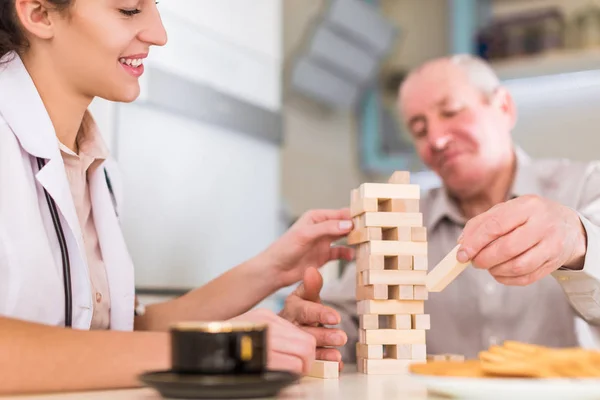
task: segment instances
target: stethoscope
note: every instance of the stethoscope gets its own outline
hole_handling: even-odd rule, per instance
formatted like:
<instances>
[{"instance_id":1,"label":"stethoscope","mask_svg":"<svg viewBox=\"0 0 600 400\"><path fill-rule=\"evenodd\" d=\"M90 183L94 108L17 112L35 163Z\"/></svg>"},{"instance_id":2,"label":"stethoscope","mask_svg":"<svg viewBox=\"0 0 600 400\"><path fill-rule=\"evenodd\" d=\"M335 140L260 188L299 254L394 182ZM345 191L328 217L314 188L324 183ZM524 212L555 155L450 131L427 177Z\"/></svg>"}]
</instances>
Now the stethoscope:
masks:
<instances>
[{"instance_id":1,"label":"stethoscope","mask_svg":"<svg viewBox=\"0 0 600 400\"><path fill-rule=\"evenodd\" d=\"M65 301L65 327L72 327L72 290L70 264L68 249L64 233L56 205L53 198L52 198L44 187L44 194L48 205L60 248L63 273L63 278ZM113 204L115 204L115 199L111 183L105 168L104 172L109 191L113 200ZM42 158L37 158L38 167L40 171L45 166L45 162Z\"/></svg>"}]
</instances>

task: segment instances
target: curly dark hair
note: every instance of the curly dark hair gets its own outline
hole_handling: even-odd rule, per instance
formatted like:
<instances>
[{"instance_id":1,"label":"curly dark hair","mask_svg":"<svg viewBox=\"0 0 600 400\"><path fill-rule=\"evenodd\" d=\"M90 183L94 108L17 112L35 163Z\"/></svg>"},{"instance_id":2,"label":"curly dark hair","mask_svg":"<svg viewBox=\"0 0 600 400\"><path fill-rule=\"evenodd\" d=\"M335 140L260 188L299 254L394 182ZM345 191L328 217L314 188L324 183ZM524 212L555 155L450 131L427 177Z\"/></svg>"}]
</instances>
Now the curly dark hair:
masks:
<instances>
[{"instance_id":1,"label":"curly dark hair","mask_svg":"<svg viewBox=\"0 0 600 400\"><path fill-rule=\"evenodd\" d=\"M0 59L12 51L19 53L28 47L28 44L26 38L18 21L15 8L15 0L0 0ZM47 2L52 4L57 10L62 11L70 7L74 0L46 0Z\"/></svg>"}]
</instances>

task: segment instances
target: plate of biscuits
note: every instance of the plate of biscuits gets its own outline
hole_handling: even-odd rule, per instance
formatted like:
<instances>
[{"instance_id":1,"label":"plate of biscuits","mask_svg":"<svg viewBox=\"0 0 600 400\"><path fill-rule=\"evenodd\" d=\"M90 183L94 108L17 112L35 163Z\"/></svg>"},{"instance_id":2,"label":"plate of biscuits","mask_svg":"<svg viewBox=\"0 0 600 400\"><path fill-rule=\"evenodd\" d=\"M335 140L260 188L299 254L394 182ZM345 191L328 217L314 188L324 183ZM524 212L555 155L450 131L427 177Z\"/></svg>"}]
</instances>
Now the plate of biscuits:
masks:
<instances>
[{"instance_id":1,"label":"plate of biscuits","mask_svg":"<svg viewBox=\"0 0 600 400\"><path fill-rule=\"evenodd\" d=\"M600 351L581 348L551 348L512 341L507 341L500 345L495 345L479 353L478 359L461 361L432 361L412 364L409 368L411 376L425 385L430 393L454 398L473 399L541 398L546 399L600 399Z\"/></svg>"}]
</instances>

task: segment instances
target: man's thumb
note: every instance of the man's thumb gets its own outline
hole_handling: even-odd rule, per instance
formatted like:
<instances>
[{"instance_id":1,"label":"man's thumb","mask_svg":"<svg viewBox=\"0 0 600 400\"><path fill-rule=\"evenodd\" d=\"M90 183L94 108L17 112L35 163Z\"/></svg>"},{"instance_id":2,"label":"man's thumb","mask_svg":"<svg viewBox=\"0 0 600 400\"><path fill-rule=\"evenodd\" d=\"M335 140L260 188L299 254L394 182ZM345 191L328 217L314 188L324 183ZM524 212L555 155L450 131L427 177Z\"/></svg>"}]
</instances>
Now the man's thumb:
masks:
<instances>
[{"instance_id":1,"label":"man's thumb","mask_svg":"<svg viewBox=\"0 0 600 400\"><path fill-rule=\"evenodd\" d=\"M323 285L323 279L320 273L315 267L310 267L306 269L304 275L303 284L299 288L298 295L303 299L315 302L320 302L320 292Z\"/></svg>"}]
</instances>

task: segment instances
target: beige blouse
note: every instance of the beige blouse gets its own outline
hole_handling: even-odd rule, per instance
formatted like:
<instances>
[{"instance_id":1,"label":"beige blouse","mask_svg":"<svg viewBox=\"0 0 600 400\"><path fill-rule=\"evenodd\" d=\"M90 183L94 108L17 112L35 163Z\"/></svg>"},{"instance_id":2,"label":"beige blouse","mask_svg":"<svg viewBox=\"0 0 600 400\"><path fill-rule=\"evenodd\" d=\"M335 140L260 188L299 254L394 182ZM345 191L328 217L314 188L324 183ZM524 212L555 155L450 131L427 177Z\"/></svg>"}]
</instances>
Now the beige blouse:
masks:
<instances>
[{"instance_id":1,"label":"beige blouse","mask_svg":"<svg viewBox=\"0 0 600 400\"><path fill-rule=\"evenodd\" d=\"M85 248L94 302L94 309L91 324L91 329L110 329L110 296L105 267L94 222L88 182L88 175L94 171L108 156L108 150L91 115L87 111L77 138L79 154L75 153L63 144L59 143L60 149L82 232Z\"/></svg>"}]
</instances>

